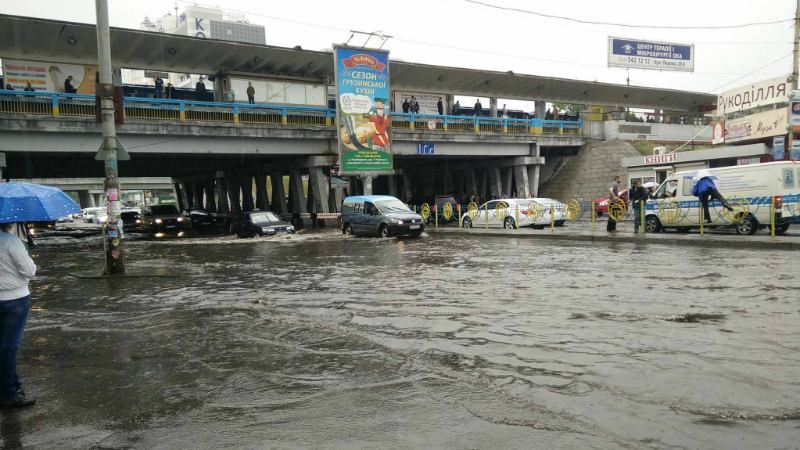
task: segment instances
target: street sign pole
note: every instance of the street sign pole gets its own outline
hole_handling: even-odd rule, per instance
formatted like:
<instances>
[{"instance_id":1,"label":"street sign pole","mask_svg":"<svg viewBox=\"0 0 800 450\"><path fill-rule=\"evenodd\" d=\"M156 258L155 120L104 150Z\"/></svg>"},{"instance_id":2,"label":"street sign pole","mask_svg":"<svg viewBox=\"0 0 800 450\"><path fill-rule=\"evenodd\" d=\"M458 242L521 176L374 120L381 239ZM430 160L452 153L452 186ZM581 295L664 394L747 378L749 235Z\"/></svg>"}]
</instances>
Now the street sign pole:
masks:
<instances>
[{"instance_id":1,"label":"street sign pole","mask_svg":"<svg viewBox=\"0 0 800 450\"><path fill-rule=\"evenodd\" d=\"M120 196L117 155L117 143L114 116L114 110L112 72L110 45L110 35L107 0L96 0L96 21L98 56L98 72L99 78L96 88L96 94L100 99L103 143L101 148L105 169L105 179L104 183L108 214L104 235L105 243L105 266L104 273L108 275L123 274L125 269L122 231L118 223L120 212Z\"/></svg>"}]
</instances>

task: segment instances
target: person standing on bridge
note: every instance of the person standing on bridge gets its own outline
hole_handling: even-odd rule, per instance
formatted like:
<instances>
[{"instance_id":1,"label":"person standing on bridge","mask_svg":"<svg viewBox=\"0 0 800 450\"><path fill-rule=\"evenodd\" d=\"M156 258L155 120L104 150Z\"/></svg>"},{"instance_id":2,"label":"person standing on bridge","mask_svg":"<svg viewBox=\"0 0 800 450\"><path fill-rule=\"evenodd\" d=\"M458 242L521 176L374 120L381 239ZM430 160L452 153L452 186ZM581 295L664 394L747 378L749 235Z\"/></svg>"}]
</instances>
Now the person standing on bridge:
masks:
<instances>
[{"instance_id":1,"label":"person standing on bridge","mask_svg":"<svg viewBox=\"0 0 800 450\"><path fill-rule=\"evenodd\" d=\"M410 109L410 103L409 103L407 98L404 98L404 100L402 104L402 109L403 113L409 113Z\"/></svg>"},{"instance_id":2,"label":"person standing on bridge","mask_svg":"<svg viewBox=\"0 0 800 450\"><path fill-rule=\"evenodd\" d=\"M163 80L161 79L159 75L154 76L155 94L155 98L159 99L163 98L164 84Z\"/></svg>"},{"instance_id":3,"label":"person standing on bridge","mask_svg":"<svg viewBox=\"0 0 800 450\"><path fill-rule=\"evenodd\" d=\"M176 99L177 97L176 89L172 83L168 83L166 89L166 98L169 99Z\"/></svg>"},{"instance_id":4,"label":"person standing on bridge","mask_svg":"<svg viewBox=\"0 0 800 450\"><path fill-rule=\"evenodd\" d=\"M453 107L452 115L459 115L460 113L461 108L460 101L457 100Z\"/></svg>"},{"instance_id":5,"label":"person standing on bridge","mask_svg":"<svg viewBox=\"0 0 800 450\"><path fill-rule=\"evenodd\" d=\"M30 292L28 287L29 281L36 275L36 266L28 254L23 243L12 231L13 223L0 224L0 408L19 408L35 405L35 399L27 398L16 371L16 360L30 308Z\"/></svg>"},{"instance_id":6,"label":"person standing on bridge","mask_svg":"<svg viewBox=\"0 0 800 450\"><path fill-rule=\"evenodd\" d=\"M482 115L482 106L479 99L476 99L476 102L474 106L474 110L475 116L477 116L478 117Z\"/></svg>"},{"instance_id":7,"label":"person standing on bridge","mask_svg":"<svg viewBox=\"0 0 800 450\"><path fill-rule=\"evenodd\" d=\"M246 91L248 98L248 102L249 104L253 104L255 103L254 98L255 94L255 90L251 82L248 82L248 87Z\"/></svg>"},{"instance_id":8,"label":"person standing on bridge","mask_svg":"<svg viewBox=\"0 0 800 450\"><path fill-rule=\"evenodd\" d=\"M204 95L206 91L206 87L204 82L201 78L196 84L195 86L195 90L197 94L198 100L201 100Z\"/></svg>"},{"instance_id":9,"label":"person standing on bridge","mask_svg":"<svg viewBox=\"0 0 800 450\"><path fill-rule=\"evenodd\" d=\"M26 85L26 88L25 86L24 91L29 92L34 92L34 88L32 86L30 82L29 81Z\"/></svg>"},{"instance_id":10,"label":"person standing on bridge","mask_svg":"<svg viewBox=\"0 0 800 450\"><path fill-rule=\"evenodd\" d=\"M70 75L65 79L64 84L64 92L68 94L73 94L77 93L77 92L76 88L72 86L72 79L73 79L72 75Z\"/></svg>"},{"instance_id":11,"label":"person standing on bridge","mask_svg":"<svg viewBox=\"0 0 800 450\"><path fill-rule=\"evenodd\" d=\"M442 99L441 97L438 98L437 107L438 113L439 115L443 115L444 113L444 108L443 104Z\"/></svg>"},{"instance_id":12,"label":"person standing on bridge","mask_svg":"<svg viewBox=\"0 0 800 450\"><path fill-rule=\"evenodd\" d=\"M419 114L420 107L418 102L414 96L412 96L410 105L411 113L415 114Z\"/></svg>"}]
</instances>

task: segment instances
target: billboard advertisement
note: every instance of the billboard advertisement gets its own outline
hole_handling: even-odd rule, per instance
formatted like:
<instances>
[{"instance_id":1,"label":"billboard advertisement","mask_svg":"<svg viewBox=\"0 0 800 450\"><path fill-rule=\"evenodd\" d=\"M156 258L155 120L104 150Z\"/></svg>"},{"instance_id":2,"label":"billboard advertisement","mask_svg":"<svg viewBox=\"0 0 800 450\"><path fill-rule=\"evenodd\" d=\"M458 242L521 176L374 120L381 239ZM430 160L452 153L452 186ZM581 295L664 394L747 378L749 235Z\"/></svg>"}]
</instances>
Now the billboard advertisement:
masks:
<instances>
[{"instance_id":1,"label":"billboard advertisement","mask_svg":"<svg viewBox=\"0 0 800 450\"><path fill-rule=\"evenodd\" d=\"M337 93L337 131L341 174L369 174L390 173L393 169L393 158L391 152L389 102L390 98L388 52L346 47L335 47L334 52Z\"/></svg>"},{"instance_id":2,"label":"billboard advertisement","mask_svg":"<svg viewBox=\"0 0 800 450\"><path fill-rule=\"evenodd\" d=\"M790 122L792 127L792 133L800 133L800 100L792 100L790 104L790 108L791 112Z\"/></svg>"},{"instance_id":3,"label":"billboard advertisement","mask_svg":"<svg viewBox=\"0 0 800 450\"><path fill-rule=\"evenodd\" d=\"M783 103L788 101L789 91L786 89L790 86L787 81L791 77L787 75L743 86L722 92L718 97L717 104L717 115L723 115L777 103Z\"/></svg>"},{"instance_id":4,"label":"billboard advertisement","mask_svg":"<svg viewBox=\"0 0 800 450\"><path fill-rule=\"evenodd\" d=\"M615 67L632 68L658 70L683 71L694 72L694 45L663 42L647 41L615 37L610 36L608 44L608 66Z\"/></svg>"},{"instance_id":5,"label":"billboard advertisement","mask_svg":"<svg viewBox=\"0 0 800 450\"><path fill-rule=\"evenodd\" d=\"M97 66L93 65L81 65L50 62L43 62L3 59L4 83L9 84L16 90L22 90L26 87L27 83L31 83L31 87L36 91L63 93L65 89L65 82L68 77L72 76L71 84L79 94L95 94Z\"/></svg>"},{"instance_id":6,"label":"billboard advertisement","mask_svg":"<svg viewBox=\"0 0 800 450\"><path fill-rule=\"evenodd\" d=\"M417 101L419 108L419 114L434 115L438 115L438 103L441 98L443 105L443 114L450 114L447 98L446 94L436 94L416 92L400 91L394 91L394 111L399 112L404 111L403 104L406 102L411 103L412 99Z\"/></svg>"},{"instance_id":7,"label":"billboard advertisement","mask_svg":"<svg viewBox=\"0 0 800 450\"><path fill-rule=\"evenodd\" d=\"M779 109L771 110L734 119L729 119L725 121L725 142L736 142L761 139L786 134L787 130L789 108L783 108Z\"/></svg>"}]
</instances>

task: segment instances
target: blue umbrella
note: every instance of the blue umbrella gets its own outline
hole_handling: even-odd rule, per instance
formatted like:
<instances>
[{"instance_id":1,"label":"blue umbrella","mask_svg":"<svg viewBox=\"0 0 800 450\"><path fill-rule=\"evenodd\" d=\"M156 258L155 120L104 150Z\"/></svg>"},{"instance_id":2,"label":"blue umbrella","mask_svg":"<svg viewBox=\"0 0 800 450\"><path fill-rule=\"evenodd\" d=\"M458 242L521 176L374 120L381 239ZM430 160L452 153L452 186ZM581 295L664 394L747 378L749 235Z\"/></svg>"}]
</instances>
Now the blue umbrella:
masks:
<instances>
[{"instance_id":1,"label":"blue umbrella","mask_svg":"<svg viewBox=\"0 0 800 450\"><path fill-rule=\"evenodd\" d=\"M67 215L80 212L80 207L68 196L58 188L41 185L17 182L0 183L0 223L54 221Z\"/></svg>"}]
</instances>

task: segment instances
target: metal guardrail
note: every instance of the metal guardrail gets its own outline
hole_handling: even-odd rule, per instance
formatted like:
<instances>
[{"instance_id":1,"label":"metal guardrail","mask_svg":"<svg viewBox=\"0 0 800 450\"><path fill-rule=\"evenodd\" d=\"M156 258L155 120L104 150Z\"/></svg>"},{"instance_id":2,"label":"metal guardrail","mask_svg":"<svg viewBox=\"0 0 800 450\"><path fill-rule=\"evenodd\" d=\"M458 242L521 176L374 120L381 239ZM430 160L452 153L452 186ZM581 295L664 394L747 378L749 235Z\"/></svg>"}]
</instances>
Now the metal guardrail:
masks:
<instances>
[{"instance_id":1,"label":"metal guardrail","mask_svg":"<svg viewBox=\"0 0 800 450\"><path fill-rule=\"evenodd\" d=\"M330 108L220 102L208 102L188 100L124 97L122 102L125 120L129 120L253 124L268 124L288 126L311 126L334 127L335 110ZM392 127L401 130L415 130L439 133L511 134L543 134L582 135L583 121L573 121L442 115L391 113ZM0 90L0 113L19 115L96 117L96 99L95 95Z\"/></svg>"}]
</instances>

